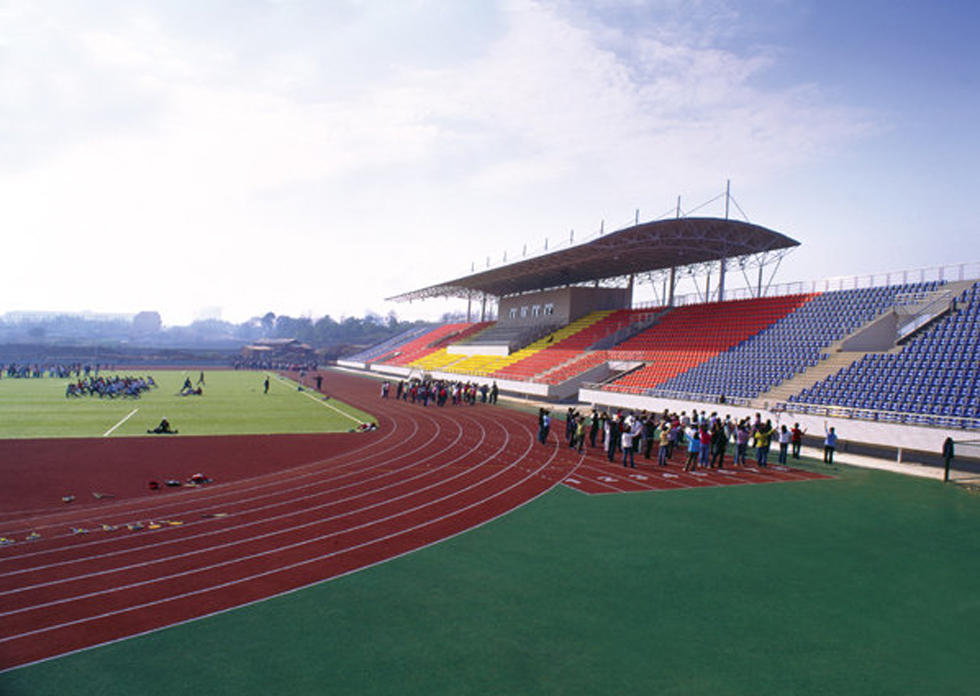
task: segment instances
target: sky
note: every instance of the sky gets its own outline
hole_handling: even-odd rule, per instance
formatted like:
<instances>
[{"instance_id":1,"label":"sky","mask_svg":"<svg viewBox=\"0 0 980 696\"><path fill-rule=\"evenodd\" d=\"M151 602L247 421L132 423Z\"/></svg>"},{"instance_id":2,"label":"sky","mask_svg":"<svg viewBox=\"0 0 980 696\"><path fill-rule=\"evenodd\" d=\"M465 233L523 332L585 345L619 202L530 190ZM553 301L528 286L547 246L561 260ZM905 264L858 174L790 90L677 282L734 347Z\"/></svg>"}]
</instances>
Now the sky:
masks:
<instances>
[{"instance_id":1,"label":"sky","mask_svg":"<svg viewBox=\"0 0 980 696\"><path fill-rule=\"evenodd\" d=\"M214 317L237 323L268 312L316 318L396 313L402 319L431 319L466 306L463 301L387 302L386 298L450 279L563 242L674 214L679 196L685 214L719 195L730 180L738 216L790 236L802 244L779 264L775 283L980 261L980 232L975 198L980 172L980 5L969 1L859 0L399 0L144 0L0 0L0 314L11 311L160 312L166 326ZM718 201L695 214L724 215Z\"/></svg>"}]
</instances>

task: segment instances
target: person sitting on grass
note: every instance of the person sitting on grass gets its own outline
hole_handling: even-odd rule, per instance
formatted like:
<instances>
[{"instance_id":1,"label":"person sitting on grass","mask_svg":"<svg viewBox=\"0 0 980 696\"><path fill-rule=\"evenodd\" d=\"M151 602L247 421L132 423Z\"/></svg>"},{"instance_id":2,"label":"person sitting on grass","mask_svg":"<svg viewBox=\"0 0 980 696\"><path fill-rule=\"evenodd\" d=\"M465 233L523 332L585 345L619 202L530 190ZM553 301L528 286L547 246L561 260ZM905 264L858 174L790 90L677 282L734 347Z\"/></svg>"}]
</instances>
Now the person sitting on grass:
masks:
<instances>
[{"instance_id":1,"label":"person sitting on grass","mask_svg":"<svg viewBox=\"0 0 980 696\"><path fill-rule=\"evenodd\" d=\"M179 432L175 429L173 429L167 418L163 418L158 426L151 430L147 430L147 433L154 434L176 434Z\"/></svg>"}]
</instances>

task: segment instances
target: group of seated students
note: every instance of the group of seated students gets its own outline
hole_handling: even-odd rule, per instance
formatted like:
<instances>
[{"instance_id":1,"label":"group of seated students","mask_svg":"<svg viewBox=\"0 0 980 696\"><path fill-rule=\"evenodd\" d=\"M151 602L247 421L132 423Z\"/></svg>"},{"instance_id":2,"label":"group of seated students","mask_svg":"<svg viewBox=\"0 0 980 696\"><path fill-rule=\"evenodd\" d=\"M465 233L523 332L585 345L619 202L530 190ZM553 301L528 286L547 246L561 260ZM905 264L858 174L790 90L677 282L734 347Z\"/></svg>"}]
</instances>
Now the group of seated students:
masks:
<instances>
[{"instance_id":1,"label":"group of seated students","mask_svg":"<svg viewBox=\"0 0 980 696\"><path fill-rule=\"evenodd\" d=\"M78 398L84 396L97 396L101 398L140 398L142 393L158 387L152 376L138 377L117 375L109 378L93 375L86 378L82 378L68 383L65 394L66 398Z\"/></svg>"},{"instance_id":2,"label":"group of seated students","mask_svg":"<svg viewBox=\"0 0 980 696\"><path fill-rule=\"evenodd\" d=\"M101 369L108 369L107 365L75 363L21 363L13 362L5 365L0 363L0 377L15 378L41 378L45 376L53 378L69 378L73 376L77 378L87 378L91 375L98 375Z\"/></svg>"},{"instance_id":3,"label":"group of seated students","mask_svg":"<svg viewBox=\"0 0 980 696\"><path fill-rule=\"evenodd\" d=\"M272 370L298 372L315 371L319 368L317 361L309 360L291 361L291 360L260 358L238 358L232 361L233 370Z\"/></svg>"},{"instance_id":4,"label":"group of seated students","mask_svg":"<svg viewBox=\"0 0 980 696\"><path fill-rule=\"evenodd\" d=\"M192 383L190 377L187 377L178 393L179 396L199 396L203 395L203 389L200 385L200 380L196 388Z\"/></svg>"}]
</instances>

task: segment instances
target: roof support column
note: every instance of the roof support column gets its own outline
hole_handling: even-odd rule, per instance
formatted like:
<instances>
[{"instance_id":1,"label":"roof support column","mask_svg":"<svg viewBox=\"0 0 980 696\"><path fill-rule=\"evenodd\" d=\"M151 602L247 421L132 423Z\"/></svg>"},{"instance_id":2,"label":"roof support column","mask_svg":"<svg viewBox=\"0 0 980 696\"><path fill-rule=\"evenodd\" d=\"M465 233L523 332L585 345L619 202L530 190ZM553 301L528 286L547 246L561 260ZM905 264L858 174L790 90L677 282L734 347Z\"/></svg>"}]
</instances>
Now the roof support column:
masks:
<instances>
[{"instance_id":1,"label":"roof support column","mask_svg":"<svg viewBox=\"0 0 980 696\"><path fill-rule=\"evenodd\" d=\"M676 267L671 267L669 277L669 293L666 299L666 307L674 307L674 298L676 282Z\"/></svg>"},{"instance_id":2,"label":"roof support column","mask_svg":"<svg viewBox=\"0 0 980 696\"><path fill-rule=\"evenodd\" d=\"M634 282L635 276L631 273L628 278L627 295L627 308L632 309L633 304L634 286Z\"/></svg>"},{"instance_id":3,"label":"roof support column","mask_svg":"<svg viewBox=\"0 0 980 696\"><path fill-rule=\"evenodd\" d=\"M481 315L481 322L486 322L486 306L487 296L484 294L482 298Z\"/></svg>"},{"instance_id":4,"label":"roof support column","mask_svg":"<svg viewBox=\"0 0 980 696\"><path fill-rule=\"evenodd\" d=\"M720 268L718 290L718 302L724 302L725 286L725 271L726 259L723 257L720 261Z\"/></svg>"},{"instance_id":5,"label":"roof support column","mask_svg":"<svg viewBox=\"0 0 980 696\"><path fill-rule=\"evenodd\" d=\"M467 310L466 319L467 323L471 323L471 314L472 296L468 295L467 298Z\"/></svg>"}]
</instances>

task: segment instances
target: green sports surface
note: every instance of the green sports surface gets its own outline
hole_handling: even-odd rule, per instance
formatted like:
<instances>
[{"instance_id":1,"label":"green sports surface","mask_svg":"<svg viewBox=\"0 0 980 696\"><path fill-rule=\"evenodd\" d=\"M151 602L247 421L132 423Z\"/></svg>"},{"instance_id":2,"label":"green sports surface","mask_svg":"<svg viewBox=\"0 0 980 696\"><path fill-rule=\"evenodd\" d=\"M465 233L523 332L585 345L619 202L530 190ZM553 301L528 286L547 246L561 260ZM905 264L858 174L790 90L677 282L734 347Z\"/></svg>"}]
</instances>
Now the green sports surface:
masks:
<instances>
[{"instance_id":1,"label":"green sports surface","mask_svg":"<svg viewBox=\"0 0 980 696\"><path fill-rule=\"evenodd\" d=\"M45 377L33 379L0 379L0 438L117 437L144 435L166 417L181 435L223 435L344 432L372 419L369 415L333 399L325 400L313 390L299 388L297 383L266 372L222 370L206 371L201 396L177 396L187 377L196 386L200 371L164 370L123 370L103 372L103 376L152 376L159 386L138 398L65 397L65 389L69 380ZM269 375L270 391L264 394L264 380Z\"/></svg>"},{"instance_id":2,"label":"green sports surface","mask_svg":"<svg viewBox=\"0 0 980 696\"><path fill-rule=\"evenodd\" d=\"M783 484L720 487L590 497L561 487L490 523L428 548L326 583L173 628L1 674L0 693L7 694L505 694L773 694L977 694L980 683L980 592L980 497L961 488L879 471L840 467L833 479Z\"/></svg>"}]
</instances>

